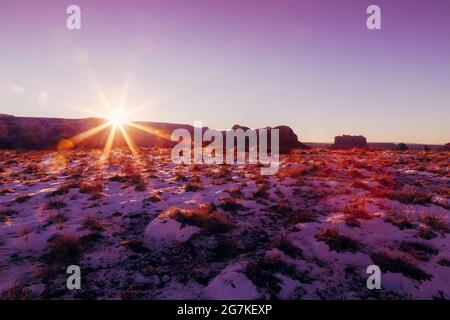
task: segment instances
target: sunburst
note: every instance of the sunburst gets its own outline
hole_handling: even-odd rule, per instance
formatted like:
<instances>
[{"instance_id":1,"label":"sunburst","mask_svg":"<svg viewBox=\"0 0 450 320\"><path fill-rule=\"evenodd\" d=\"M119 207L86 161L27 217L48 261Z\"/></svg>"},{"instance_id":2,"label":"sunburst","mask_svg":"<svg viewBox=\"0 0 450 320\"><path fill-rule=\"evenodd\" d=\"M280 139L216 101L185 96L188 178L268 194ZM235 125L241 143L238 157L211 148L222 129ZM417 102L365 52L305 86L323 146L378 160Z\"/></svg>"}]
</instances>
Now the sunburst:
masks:
<instances>
[{"instance_id":1,"label":"sunburst","mask_svg":"<svg viewBox=\"0 0 450 320\"><path fill-rule=\"evenodd\" d=\"M127 131L127 128L133 128L159 137L165 139L170 139L170 135L154 128L146 124L138 123L131 121L131 115L136 112L149 107L152 105L160 102L161 97L153 97L138 105L132 108L126 107L126 99L128 95L132 76L132 72L128 72L124 84L120 99L114 108L90 66L86 64L89 78L95 92L102 104L102 108L107 113L99 113L88 110L84 110L97 118L106 119L103 123L95 127L85 131L69 139L65 139L59 146L63 146L63 149L69 149L77 146L83 141L100 133L109 128L109 133L104 146L101 158L101 162L109 158L110 153L114 145L114 141L117 134L121 135L133 157L138 162L140 163L137 148L131 136Z\"/></svg>"}]
</instances>

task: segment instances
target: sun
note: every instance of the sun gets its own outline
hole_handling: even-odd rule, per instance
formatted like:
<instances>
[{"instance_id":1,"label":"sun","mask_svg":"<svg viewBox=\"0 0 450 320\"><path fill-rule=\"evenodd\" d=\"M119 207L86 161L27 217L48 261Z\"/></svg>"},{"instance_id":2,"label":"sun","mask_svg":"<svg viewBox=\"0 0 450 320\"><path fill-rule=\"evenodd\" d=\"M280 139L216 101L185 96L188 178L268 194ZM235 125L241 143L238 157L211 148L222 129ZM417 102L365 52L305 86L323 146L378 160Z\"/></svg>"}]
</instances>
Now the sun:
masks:
<instances>
[{"instance_id":1,"label":"sun","mask_svg":"<svg viewBox=\"0 0 450 320\"><path fill-rule=\"evenodd\" d=\"M129 122L127 114L124 113L119 111L112 111L107 118L110 124L115 127L121 127L124 125L128 124Z\"/></svg>"}]
</instances>

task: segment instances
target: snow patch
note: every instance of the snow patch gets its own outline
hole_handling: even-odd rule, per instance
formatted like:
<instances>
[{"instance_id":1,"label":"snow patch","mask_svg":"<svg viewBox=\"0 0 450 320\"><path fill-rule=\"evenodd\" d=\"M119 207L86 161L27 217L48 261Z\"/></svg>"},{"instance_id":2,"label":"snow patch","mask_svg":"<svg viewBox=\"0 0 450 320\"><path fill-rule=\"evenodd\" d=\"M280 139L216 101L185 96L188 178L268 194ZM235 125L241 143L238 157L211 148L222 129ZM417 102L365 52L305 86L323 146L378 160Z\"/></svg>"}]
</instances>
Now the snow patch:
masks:
<instances>
[{"instance_id":1,"label":"snow patch","mask_svg":"<svg viewBox=\"0 0 450 320\"><path fill-rule=\"evenodd\" d=\"M242 266L236 264L227 267L215 278L210 283L206 288L206 293L209 298L219 300L251 300L258 299L260 295L254 285L242 272Z\"/></svg>"},{"instance_id":2,"label":"snow patch","mask_svg":"<svg viewBox=\"0 0 450 320\"><path fill-rule=\"evenodd\" d=\"M200 231L201 229L197 227L193 226L184 226L177 221L171 218L156 218L146 227L144 237L144 241L147 246L154 249L159 247L163 247L172 245L175 243L179 243L187 241L192 236Z\"/></svg>"}]
</instances>

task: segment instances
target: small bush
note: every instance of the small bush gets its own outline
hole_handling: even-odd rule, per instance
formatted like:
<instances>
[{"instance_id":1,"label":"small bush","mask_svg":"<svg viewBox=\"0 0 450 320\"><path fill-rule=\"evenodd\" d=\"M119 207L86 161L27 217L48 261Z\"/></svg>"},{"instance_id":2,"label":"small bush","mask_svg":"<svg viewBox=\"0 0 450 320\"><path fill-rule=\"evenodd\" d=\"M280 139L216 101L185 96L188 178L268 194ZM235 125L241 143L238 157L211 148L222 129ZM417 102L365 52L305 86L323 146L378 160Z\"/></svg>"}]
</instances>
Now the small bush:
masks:
<instances>
[{"instance_id":1,"label":"small bush","mask_svg":"<svg viewBox=\"0 0 450 320\"><path fill-rule=\"evenodd\" d=\"M82 227L80 228L89 230L93 232L100 232L104 231L104 227L101 221L101 220L98 219L94 217L87 217L82 221L81 226Z\"/></svg>"},{"instance_id":2,"label":"small bush","mask_svg":"<svg viewBox=\"0 0 450 320\"><path fill-rule=\"evenodd\" d=\"M201 228L205 231L209 233L217 233L226 232L230 230L233 226L231 219L227 215L218 213L214 204L208 205L201 205L194 209L190 209L171 208L161 215L161 217L169 217L183 224L196 226Z\"/></svg>"},{"instance_id":3,"label":"small bush","mask_svg":"<svg viewBox=\"0 0 450 320\"><path fill-rule=\"evenodd\" d=\"M275 247L283 252L289 256L295 258L301 257L303 254L302 250L294 245L291 240L290 238L285 235L283 235L276 240Z\"/></svg>"},{"instance_id":4,"label":"small bush","mask_svg":"<svg viewBox=\"0 0 450 320\"><path fill-rule=\"evenodd\" d=\"M416 187L415 186L407 185L408 186L404 186L401 190L394 193L394 198L398 201L405 204L413 204L411 205L420 204L425 204L430 202L431 200L431 194L427 192L423 191Z\"/></svg>"},{"instance_id":5,"label":"small bush","mask_svg":"<svg viewBox=\"0 0 450 320\"><path fill-rule=\"evenodd\" d=\"M410 214L406 213L391 211L393 212L389 212L384 218L384 222L385 221L393 225L398 227L401 230L414 228L415 224L414 225L414 220Z\"/></svg>"},{"instance_id":6,"label":"small bush","mask_svg":"<svg viewBox=\"0 0 450 320\"><path fill-rule=\"evenodd\" d=\"M357 252L361 248L361 244L359 242L348 236L340 234L339 229L322 229L316 234L315 238L319 241L325 242L331 250L338 252L346 252L344 251Z\"/></svg>"},{"instance_id":7,"label":"small bush","mask_svg":"<svg viewBox=\"0 0 450 320\"><path fill-rule=\"evenodd\" d=\"M61 200L54 200L47 203L45 208L48 210L57 209L61 209L67 207L67 205Z\"/></svg>"},{"instance_id":8,"label":"small bush","mask_svg":"<svg viewBox=\"0 0 450 320\"><path fill-rule=\"evenodd\" d=\"M32 298L32 292L28 289L22 285L18 285L16 286L3 291L0 296L0 300L31 300Z\"/></svg>"},{"instance_id":9,"label":"small bush","mask_svg":"<svg viewBox=\"0 0 450 320\"><path fill-rule=\"evenodd\" d=\"M424 244L426 243L407 241L405 241L400 244L399 248L401 251L409 254L415 258L421 261L429 261L431 256L438 255L439 251L430 245Z\"/></svg>"},{"instance_id":10,"label":"small bush","mask_svg":"<svg viewBox=\"0 0 450 320\"><path fill-rule=\"evenodd\" d=\"M146 200L146 201L155 202L159 202L161 201L161 197L157 194L153 194L149 196Z\"/></svg>"},{"instance_id":11,"label":"small bush","mask_svg":"<svg viewBox=\"0 0 450 320\"><path fill-rule=\"evenodd\" d=\"M57 224L66 222L68 220L66 216L63 213L59 212L58 213L51 216L47 222L46 225Z\"/></svg>"},{"instance_id":12,"label":"small bush","mask_svg":"<svg viewBox=\"0 0 450 320\"><path fill-rule=\"evenodd\" d=\"M17 197L13 200L17 203L24 203L31 199L33 197L30 195L22 195Z\"/></svg>"},{"instance_id":13,"label":"small bush","mask_svg":"<svg viewBox=\"0 0 450 320\"><path fill-rule=\"evenodd\" d=\"M384 272L401 273L407 277L418 281L429 280L433 277L424 271L420 269L413 264L407 259L403 257L393 257L387 254L383 253L378 253L371 256L374 263L379 266L383 273Z\"/></svg>"},{"instance_id":14,"label":"small bush","mask_svg":"<svg viewBox=\"0 0 450 320\"><path fill-rule=\"evenodd\" d=\"M438 262L439 265L447 267L450 267L450 259L446 258L441 258Z\"/></svg>"},{"instance_id":15,"label":"small bush","mask_svg":"<svg viewBox=\"0 0 450 320\"><path fill-rule=\"evenodd\" d=\"M40 169L39 166L35 165L29 165L24 169L23 173L26 174L34 174L39 173Z\"/></svg>"},{"instance_id":16,"label":"small bush","mask_svg":"<svg viewBox=\"0 0 450 320\"><path fill-rule=\"evenodd\" d=\"M53 265L61 265L66 266L72 264L76 264L81 254L81 246L80 242L78 238L71 235L63 235L59 234L52 237L48 240L48 252L46 258L48 264Z\"/></svg>"},{"instance_id":17,"label":"small bush","mask_svg":"<svg viewBox=\"0 0 450 320\"><path fill-rule=\"evenodd\" d=\"M239 210L243 210L245 208L244 207L240 202L239 200L229 197L224 197L220 199L220 206L224 211L228 211L235 212Z\"/></svg>"},{"instance_id":18,"label":"small bush","mask_svg":"<svg viewBox=\"0 0 450 320\"><path fill-rule=\"evenodd\" d=\"M310 283L311 281L309 275L297 271L295 267L282 260L281 258L275 257L267 257L267 256L249 262L244 269L244 273L252 282L256 286L267 290L271 299L275 299L277 294L281 291L280 279L274 274L280 273L288 276L303 283Z\"/></svg>"},{"instance_id":19,"label":"small bush","mask_svg":"<svg viewBox=\"0 0 450 320\"><path fill-rule=\"evenodd\" d=\"M8 194L14 193L15 191L11 189L7 188L3 189L0 191L0 196L2 196Z\"/></svg>"},{"instance_id":20,"label":"small bush","mask_svg":"<svg viewBox=\"0 0 450 320\"><path fill-rule=\"evenodd\" d=\"M289 223L295 225L295 224L304 223L309 223L316 222L317 214L311 211L299 211L297 212L293 212L291 215Z\"/></svg>"},{"instance_id":21,"label":"small bush","mask_svg":"<svg viewBox=\"0 0 450 320\"><path fill-rule=\"evenodd\" d=\"M447 224L446 219L447 221L446 215L432 214L428 214L420 216L419 221L423 223L429 227L433 230L442 234L445 234L450 232L450 226Z\"/></svg>"},{"instance_id":22,"label":"small bush","mask_svg":"<svg viewBox=\"0 0 450 320\"><path fill-rule=\"evenodd\" d=\"M200 183L196 183L188 182L184 187L185 192L196 192L201 190L202 188L201 184Z\"/></svg>"},{"instance_id":23,"label":"small bush","mask_svg":"<svg viewBox=\"0 0 450 320\"><path fill-rule=\"evenodd\" d=\"M81 194L82 193L88 194L92 197L89 198L89 200L97 200L103 197L103 184L99 183L92 184L82 183L79 190Z\"/></svg>"},{"instance_id":24,"label":"small bush","mask_svg":"<svg viewBox=\"0 0 450 320\"><path fill-rule=\"evenodd\" d=\"M47 193L47 197L52 197L65 195L69 193L70 191L70 186L68 185L62 185L57 189L53 191L48 194Z\"/></svg>"},{"instance_id":25,"label":"small bush","mask_svg":"<svg viewBox=\"0 0 450 320\"><path fill-rule=\"evenodd\" d=\"M343 212L347 215L351 216L353 218L357 219L368 220L372 219L372 218L371 214L367 211L365 207L365 203L357 202L359 203L346 204L346 205L343 210Z\"/></svg>"},{"instance_id":26,"label":"small bush","mask_svg":"<svg viewBox=\"0 0 450 320\"><path fill-rule=\"evenodd\" d=\"M10 221L11 216L17 214L17 211L11 210L3 210L5 211L0 211L0 222L2 223L6 223Z\"/></svg>"}]
</instances>

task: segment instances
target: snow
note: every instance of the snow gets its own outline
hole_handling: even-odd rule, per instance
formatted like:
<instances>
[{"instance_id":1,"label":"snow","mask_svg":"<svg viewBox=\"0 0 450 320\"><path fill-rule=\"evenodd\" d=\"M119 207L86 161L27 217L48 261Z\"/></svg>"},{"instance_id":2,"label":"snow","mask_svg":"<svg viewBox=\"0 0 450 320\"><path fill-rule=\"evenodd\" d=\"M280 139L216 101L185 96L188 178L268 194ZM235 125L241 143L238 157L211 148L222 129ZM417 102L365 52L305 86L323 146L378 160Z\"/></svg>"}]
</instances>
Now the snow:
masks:
<instances>
[{"instance_id":1,"label":"snow","mask_svg":"<svg viewBox=\"0 0 450 320\"><path fill-rule=\"evenodd\" d=\"M145 228L144 241L148 247L155 249L156 248L169 246L174 244L175 242L178 243L187 241L192 236L200 231L201 229L197 227L193 226L183 226L178 222L173 219L169 218L161 218L157 217Z\"/></svg>"},{"instance_id":2,"label":"snow","mask_svg":"<svg viewBox=\"0 0 450 320\"><path fill-rule=\"evenodd\" d=\"M208 298L218 300L251 300L258 299L260 296L257 289L249 279L242 273L242 265L238 264L234 264L227 267L216 277L208 285L205 290Z\"/></svg>"},{"instance_id":3,"label":"snow","mask_svg":"<svg viewBox=\"0 0 450 320\"><path fill-rule=\"evenodd\" d=\"M64 265L55 271L48 265L49 239L56 234L75 236L80 242L80 255L78 263L82 269L84 289L95 299L261 299L272 297L283 299L364 299L375 295L366 288L366 268L373 263L373 255L382 253L401 258L433 277L429 280L417 281L400 272L383 271L381 298L425 299L442 298L450 299L450 267L441 264L442 259L450 259L450 233L445 231L445 224L450 223L449 195L450 167L448 155L436 153L427 155L431 161L421 161L422 154L407 156L391 152L377 152L362 154L329 151L282 156L280 175L261 177L256 166L176 166L170 162L170 153L162 150L141 150L143 166L137 170L147 183L144 191L136 191L134 183L109 180L115 175L132 176L135 172L128 167L135 165L129 153L114 148L110 163L100 165L98 151L72 151L64 154L65 159L48 169L48 164L62 156L57 153L0 151L0 165L5 171L0 173L0 213L5 215L0 222L0 294L20 285L34 298L78 299L85 298L81 293L64 291L66 277ZM232 222L232 227L225 230L183 224L165 214L170 207L193 209L214 203L217 217L225 217ZM243 273L248 264L263 259L290 267L288 272L282 268L263 271L279 280L280 291L255 284ZM333 251L326 242L317 240L317 234L323 229L333 229L357 242L360 247L356 250ZM407 184L432 196L431 200L423 203L403 203L394 197L373 192L387 189L391 191L401 190ZM52 196L64 183L99 183L104 187L98 200L73 185L67 194ZM414 251L401 251L401 243L420 243L432 247L437 252L424 261L414 257ZM367 212L369 219L356 218L357 226L348 224L348 204L356 204L358 208ZM243 194L230 196L242 205L242 209L227 211L221 206L221 199L229 197L233 188ZM422 220L426 216L442 218L443 229L435 231ZM297 257L277 243L281 236L302 252ZM188 193L183 187L196 176L200 178L201 190ZM91 230L83 224L88 217L98 221L102 230ZM400 227L388 219L394 214L411 223ZM67 207L52 210L47 207L49 201L62 201ZM23 173L30 163L42 169L38 174ZM364 176L354 178L348 173L355 168ZM31 194L27 202L17 202L16 197ZM267 194L255 197L263 185ZM430 238L423 238L423 231L433 231ZM283 176L285 168L292 169L292 175ZM278 211L279 203L285 203L288 207ZM158 195L159 200L149 200L150 195ZM301 219L304 214L311 215L312 219ZM6 164L9 159L15 159L16 163ZM176 179L180 174L185 180ZM11 193L1 191L11 189Z\"/></svg>"}]
</instances>

